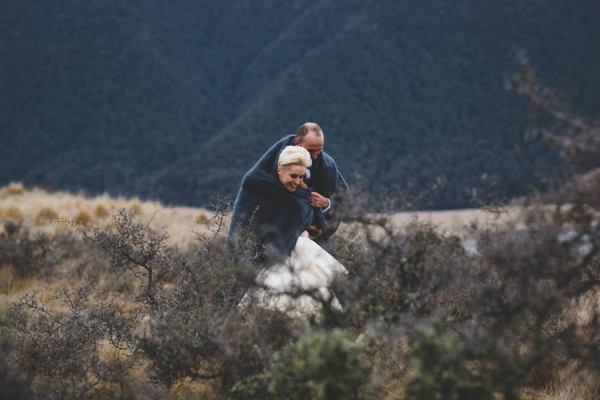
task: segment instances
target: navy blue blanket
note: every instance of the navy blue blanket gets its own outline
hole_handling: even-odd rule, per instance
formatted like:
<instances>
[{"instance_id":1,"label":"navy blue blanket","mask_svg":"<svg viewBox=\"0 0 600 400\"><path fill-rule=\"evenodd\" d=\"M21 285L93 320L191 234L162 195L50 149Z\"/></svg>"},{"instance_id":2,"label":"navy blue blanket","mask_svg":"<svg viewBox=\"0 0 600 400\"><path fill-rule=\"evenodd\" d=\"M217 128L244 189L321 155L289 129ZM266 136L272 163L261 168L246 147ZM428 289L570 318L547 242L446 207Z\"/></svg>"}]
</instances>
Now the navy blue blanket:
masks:
<instances>
[{"instance_id":1,"label":"navy blue blanket","mask_svg":"<svg viewBox=\"0 0 600 400\"><path fill-rule=\"evenodd\" d=\"M253 244L258 243L263 247L258 255L260 260L265 261L271 258L278 259L289 255L302 231L306 230L313 221L315 212L310 205L310 193L307 189L299 188L294 192L288 191L281 183L278 177L253 168L244 177L241 188L236 199L229 232L230 239L241 231L250 234Z\"/></svg>"},{"instance_id":2,"label":"navy blue blanket","mask_svg":"<svg viewBox=\"0 0 600 400\"><path fill-rule=\"evenodd\" d=\"M311 171L310 186L316 192L328 198L332 197L334 193L347 190L348 186L338 169L334 159L323 150L319 155L310 168ZM277 164L280 152L287 146L293 145L295 135L288 135L277 142L268 150L265 153L255 165L252 169L256 168L273 175L277 177Z\"/></svg>"},{"instance_id":3,"label":"navy blue blanket","mask_svg":"<svg viewBox=\"0 0 600 400\"><path fill-rule=\"evenodd\" d=\"M313 162L309 189L298 188L295 192L290 192L280 183L277 173L277 161L282 150L287 146L293 144L294 134L283 138L273 145L245 175L235 201L229 232L230 239L242 229L250 233L254 242L266 246L269 251L285 256L290 254L300 233L313 224L325 231L317 240L319 244L328 243L331 229L327 230L321 209L313 209L310 205L310 192L315 191L329 198L337 191L347 189L347 185L330 156L323 152Z\"/></svg>"}]
</instances>

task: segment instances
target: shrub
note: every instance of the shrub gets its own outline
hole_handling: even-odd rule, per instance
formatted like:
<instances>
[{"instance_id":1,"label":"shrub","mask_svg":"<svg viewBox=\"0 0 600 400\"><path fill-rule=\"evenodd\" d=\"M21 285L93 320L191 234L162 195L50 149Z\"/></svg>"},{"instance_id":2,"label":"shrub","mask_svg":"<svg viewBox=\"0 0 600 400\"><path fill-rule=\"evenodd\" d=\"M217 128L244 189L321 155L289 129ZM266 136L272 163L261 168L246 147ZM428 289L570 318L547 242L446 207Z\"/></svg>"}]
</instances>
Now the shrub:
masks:
<instances>
[{"instance_id":1,"label":"shrub","mask_svg":"<svg viewBox=\"0 0 600 400\"><path fill-rule=\"evenodd\" d=\"M17 224L9 220L4 223L5 234L0 234L0 265L8 265L12 266L18 278L25 278L35 276L49 277L54 271L56 266L69 259L75 259L81 256L84 250L82 241L74 236L72 232L67 232L52 236L42 233L31 234L29 230L21 224Z\"/></svg>"},{"instance_id":2,"label":"shrub","mask_svg":"<svg viewBox=\"0 0 600 400\"><path fill-rule=\"evenodd\" d=\"M452 274L464 269L470 262L460 244L453 238L447 238L439 234L430 225L416 224L400 230L393 227L387 219L378 218L373 220L366 219L347 234L352 238L363 237L362 244L354 238L341 253L350 250L353 254L340 257L345 260L345 265L352 275L352 279L341 281L335 289L346 309L345 316L359 326L363 325L375 318L394 324L404 313L424 314L431 313L435 296L439 296L442 288L447 289L448 283L453 281Z\"/></svg>"},{"instance_id":3,"label":"shrub","mask_svg":"<svg viewBox=\"0 0 600 400\"><path fill-rule=\"evenodd\" d=\"M299 340L280 351L274 359L274 364L269 373L269 391L274 398L331 400L338 399L360 399L360 388L366 383L369 372L364 363L364 350L367 343L361 341L351 342L343 331L339 329L334 329L330 331L310 331L304 334Z\"/></svg>"},{"instance_id":4,"label":"shrub","mask_svg":"<svg viewBox=\"0 0 600 400\"><path fill-rule=\"evenodd\" d=\"M168 237L167 233L163 231L156 232L136 220L133 214L122 209L113 216L113 225L104 230L81 223L73 223L87 239L97 243L107 254L111 260L111 265L118 274L129 272L141 280L142 291L137 298L158 310L161 292L160 287L164 284L172 268L177 254L166 241Z\"/></svg>"},{"instance_id":5,"label":"shrub","mask_svg":"<svg viewBox=\"0 0 600 400\"><path fill-rule=\"evenodd\" d=\"M110 382L118 382L124 371L117 370L114 361L110 367L101 356L101 351L105 343L116 348L127 348L131 343L131 333L134 321L113 304L89 302L95 282L89 280L74 293L64 287L58 294L61 305L57 307L50 307L34 293L28 294L12 307L11 314L16 351L15 360L20 369L36 374L34 389L40 397L57 398L90 396L94 392ZM119 368L127 368L127 364L121 364Z\"/></svg>"},{"instance_id":6,"label":"shrub","mask_svg":"<svg viewBox=\"0 0 600 400\"><path fill-rule=\"evenodd\" d=\"M32 396L29 379L23 372L22 369L18 368L11 362L15 356L15 349L13 343L6 337L2 337L0 340L0 398L7 400L29 400Z\"/></svg>"},{"instance_id":7,"label":"shrub","mask_svg":"<svg viewBox=\"0 0 600 400\"><path fill-rule=\"evenodd\" d=\"M415 332L410 341L411 353L410 362L414 375L407 384L406 391L406 400L419 400L423 399L440 400L481 400L492 399L492 392L490 383L486 381L484 377L478 375L475 367L469 365L467 354L460 341L443 332L436 331L434 327L420 329Z\"/></svg>"}]
</instances>

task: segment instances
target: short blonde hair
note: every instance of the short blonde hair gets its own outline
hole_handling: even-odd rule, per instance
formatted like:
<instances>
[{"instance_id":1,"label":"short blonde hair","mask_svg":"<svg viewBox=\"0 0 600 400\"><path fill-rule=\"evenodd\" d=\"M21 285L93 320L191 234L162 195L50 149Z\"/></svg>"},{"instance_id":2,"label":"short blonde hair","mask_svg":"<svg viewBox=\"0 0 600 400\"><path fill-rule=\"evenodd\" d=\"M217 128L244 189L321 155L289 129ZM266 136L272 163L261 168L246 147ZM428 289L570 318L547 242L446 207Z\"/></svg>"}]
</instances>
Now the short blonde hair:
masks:
<instances>
[{"instance_id":1,"label":"short blonde hair","mask_svg":"<svg viewBox=\"0 0 600 400\"><path fill-rule=\"evenodd\" d=\"M312 161L309 152L304 148L300 146L286 146L281 153L278 160L278 166L296 165L300 165L308 168L312 165Z\"/></svg>"}]
</instances>

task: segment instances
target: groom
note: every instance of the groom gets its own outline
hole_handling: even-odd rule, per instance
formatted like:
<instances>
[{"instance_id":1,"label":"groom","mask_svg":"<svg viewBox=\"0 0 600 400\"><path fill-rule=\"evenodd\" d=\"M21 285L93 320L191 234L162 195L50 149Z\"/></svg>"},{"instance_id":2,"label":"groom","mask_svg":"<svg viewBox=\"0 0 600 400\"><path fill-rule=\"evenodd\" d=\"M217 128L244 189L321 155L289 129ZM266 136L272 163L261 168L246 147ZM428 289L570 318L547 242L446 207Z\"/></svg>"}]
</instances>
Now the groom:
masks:
<instances>
[{"instance_id":1,"label":"groom","mask_svg":"<svg viewBox=\"0 0 600 400\"><path fill-rule=\"evenodd\" d=\"M320 126L312 122L307 122L299 127L295 135L289 135L281 139L268 149L250 171L260 169L277 177L277 161L280 153L286 146L293 145L301 146L308 150L312 160L312 166L308 168L304 180L308 187L312 189L310 200L312 207L319 210L324 214L325 226L321 235L317 237L316 242L330 253L332 249L330 237L336 230L338 224L333 219L333 212L336 206L333 199L336 195L347 190L348 186L337 167L333 158L323 151L324 143L324 135ZM230 232L241 222L236 207L244 189L240 189L235 201L230 228Z\"/></svg>"}]
</instances>

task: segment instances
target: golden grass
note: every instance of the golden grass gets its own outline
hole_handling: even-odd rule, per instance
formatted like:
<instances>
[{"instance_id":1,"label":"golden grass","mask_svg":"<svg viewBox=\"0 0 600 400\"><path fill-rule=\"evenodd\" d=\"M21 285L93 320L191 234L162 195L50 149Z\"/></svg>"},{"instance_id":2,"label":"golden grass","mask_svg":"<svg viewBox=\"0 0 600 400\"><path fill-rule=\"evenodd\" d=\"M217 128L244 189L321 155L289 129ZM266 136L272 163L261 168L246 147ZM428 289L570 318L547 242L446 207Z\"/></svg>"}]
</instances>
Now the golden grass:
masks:
<instances>
[{"instance_id":1,"label":"golden grass","mask_svg":"<svg viewBox=\"0 0 600 400\"><path fill-rule=\"evenodd\" d=\"M521 392L523 400L600 400L600 375L596 374L578 372L575 364L568 368L557 371L556 376L546 387L539 389L525 389Z\"/></svg>"},{"instance_id":2,"label":"golden grass","mask_svg":"<svg viewBox=\"0 0 600 400\"><path fill-rule=\"evenodd\" d=\"M103 228L112 222L110 217L122 209L135 213L138 219L157 230L164 229L169 235L169 242L178 246L185 247L196 240L196 233L206 228L198 224L209 220L210 212L201 208L181 207L165 207L158 202L150 201L142 201L136 198L113 197L106 194L94 197L88 197L81 193L73 194L62 192L55 192L51 193L39 188L26 189L20 183L13 183L0 189L0 223L8 219L16 220L31 229L32 233L41 232L52 234L73 228L68 225L59 221L75 221ZM3 229L0 224L0 233Z\"/></svg>"},{"instance_id":3,"label":"golden grass","mask_svg":"<svg viewBox=\"0 0 600 400\"><path fill-rule=\"evenodd\" d=\"M134 214L139 217L140 216L142 216L144 212L142 205L140 204L138 200L134 200L131 204L128 205L127 209L129 212Z\"/></svg>"},{"instance_id":4,"label":"golden grass","mask_svg":"<svg viewBox=\"0 0 600 400\"><path fill-rule=\"evenodd\" d=\"M0 190L0 195L19 195L24 194L25 190L24 186L20 183L10 183L10 184L1 189Z\"/></svg>"},{"instance_id":5,"label":"golden grass","mask_svg":"<svg viewBox=\"0 0 600 400\"><path fill-rule=\"evenodd\" d=\"M216 390L218 387L218 382L196 381L192 380L189 378L185 378L176 382L171 388L171 394L175 400L190 400L211 399L216 397Z\"/></svg>"},{"instance_id":6,"label":"golden grass","mask_svg":"<svg viewBox=\"0 0 600 400\"><path fill-rule=\"evenodd\" d=\"M74 220L75 222L81 224L87 225L91 225L93 221L91 215L87 212L83 210L81 210L75 215Z\"/></svg>"},{"instance_id":7,"label":"golden grass","mask_svg":"<svg viewBox=\"0 0 600 400\"><path fill-rule=\"evenodd\" d=\"M205 228L197 224L197 215L202 214L209 215L208 211L198 208L174 207L164 207L160 203L120 197L112 197L106 194L94 197L87 197L83 193L73 194L58 192L51 193L39 188L26 189L20 184L13 183L6 187L0 188L0 234L4 233L4 221L10 219L19 222L28 229L31 235L42 233L52 236L75 229L65 221L76 221L102 228L112 223L112 216L122 209L135 211L140 221L149 225L151 229L166 231L169 235L168 242L183 248L197 240L197 233ZM43 287L47 289L55 285L36 279L17 279L10 265L0 265L0 308L20 298L26 291ZM100 288L114 292L131 290L131 281L123 278L113 281L103 278ZM55 284L59 286L66 284L62 281ZM104 287L110 283L110 288Z\"/></svg>"},{"instance_id":8,"label":"golden grass","mask_svg":"<svg viewBox=\"0 0 600 400\"><path fill-rule=\"evenodd\" d=\"M52 222L52 220L55 220L59 218L59 215L57 211L50 207L43 207L38 211L36 219L36 225L40 225L46 223Z\"/></svg>"},{"instance_id":9,"label":"golden grass","mask_svg":"<svg viewBox=\"0 0 600 400\"><path fill-rule=\"evenodd\" d=\"M108 209L106 208L101 204L97 204L94 210L94 216L98 219L102 219L106 218L110 216L110 213Z\"/></svg>"},{"instance_id":10,"label":"golden grass","mask_svg":"<svg viewBox=\"0 0 600 400\"><path fill-rule=\"evenodd\" d=\"M518 218L521 208L517 206L509 206L504 208L502 213L498 214L481 209L470 209L412 212L401 212L393 214L390 216L394 225L399 226L406 226L412 223L424 223L431 224L438 232L463 237L468 236L474 227L484 227L496 224L505 224L513 222Z\"/></svg>"},{"instance_id":11,"label":"golden grass","mask_svg":"<svg viewBox=\"0 0 600 400\"><path fill-rule=\"evenodd\" d=\"M204 224L208 222L210 219L209 215L208 214L204 212L201 212L197 214L195 219L196 223L200 224Z\"/></svg>"},{"instance_id":12,"label":"golden grass","mask_svg":"<svg viewBox=\"0 0 600 400\"><path fill-rule=\"evenodd\" d=\"M20 207L16 206L13 205L6 208L0 208L0 220L4 221L5 220L23 221L24 219L24 214Z\"/></svg>"}]
</instances>

